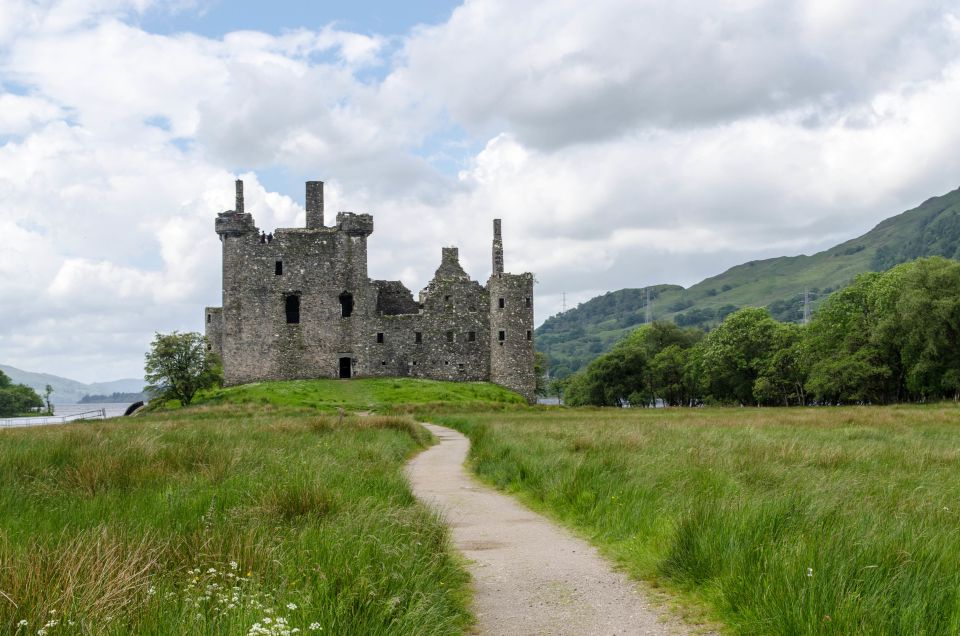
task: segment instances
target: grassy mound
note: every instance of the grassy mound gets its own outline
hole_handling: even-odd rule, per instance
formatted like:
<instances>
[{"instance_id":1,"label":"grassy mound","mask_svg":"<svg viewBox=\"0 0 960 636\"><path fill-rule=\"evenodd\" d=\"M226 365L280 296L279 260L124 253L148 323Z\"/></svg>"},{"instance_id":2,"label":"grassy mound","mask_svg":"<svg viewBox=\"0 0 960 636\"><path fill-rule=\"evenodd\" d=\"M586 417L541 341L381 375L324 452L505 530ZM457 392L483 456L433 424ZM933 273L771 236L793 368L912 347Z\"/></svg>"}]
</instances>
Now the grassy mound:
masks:
<instances>
[{"instance_id":1,"label":"grassy mound","mask_svg":"<svg viewBox=\"0 0 960 636\"><path fill-rule=\"evenodd\" d=\"M784 409L566 410L430 416L471 436L471 464L481 477L583 532L638 577L660 583L700 601L739 634L788 634L851 633L956 634L960 629L960 409L955 405L921 407Z\"/></svg>"},{"instance_id":2,"label":"grassy mound","mask_svg":"<svg viewBox=\"0 0 960 636\"><path fill-rule=\"evenodd\" d=\"M421 428L401 417L337 418L289 407L241 405L195 407L133 419L0 431L0 613L0 634L103 634L280 634L295 628L304 634L459 633L469 624L467 575L449 549L447 531L439 518L414 500L401 469L409 456L427 443Z\"/></svg>"},{"instance_id":3,"label":"grassy mound","mask_svg":"<svg viewBox=\"0 0 960 636\"><path fill-rule=\"evenodd\" d=\"M199 403L268 404L279 406L311 408L329 412L342 408L348 411L390 411L406 405L428 405L432 404L459 405L469 409L481 406L512 404L525 404L523 397L498 385L476 382L465 383L403 378L362 378L347 380L320 379L256 383L221 389L198 397Z\"/></svg>"}]
</instances>

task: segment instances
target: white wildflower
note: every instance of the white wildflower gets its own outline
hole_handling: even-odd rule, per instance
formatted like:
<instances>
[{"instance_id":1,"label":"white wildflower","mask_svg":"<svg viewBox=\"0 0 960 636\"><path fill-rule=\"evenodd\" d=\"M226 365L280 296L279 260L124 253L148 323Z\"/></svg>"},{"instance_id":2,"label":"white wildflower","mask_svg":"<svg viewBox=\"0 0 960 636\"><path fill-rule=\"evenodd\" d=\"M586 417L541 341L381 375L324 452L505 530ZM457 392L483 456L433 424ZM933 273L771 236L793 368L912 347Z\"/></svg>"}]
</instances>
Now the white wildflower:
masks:
<instances>
[{"instance_id":1,"label":"white wildflower","mask_svg":"<svg viewBox=\"0 0 960 636\"><path fill-rule=\"evenodd\" d=\"M813 575L813 569L809 567L807 569L806 576L808 577L812 577Z\"/></svg>"},{"instance_id":2,"label":"white wildflower","mask_svg":"<svg viewBox=\"0 0 960 636\"><path fill-rule=\"evenodd\" d=\"M313 622L309 625L309 629L312 631L316 631L321 629L321 625L317 622Z\"/></svg>"},{"instance_id":3,"label":"white wildflower","mask_svg":"<svg viewBox=\"0 0 960 636\"><path fill-rule=\"evenodd\" d=\"M237 570L238 568L238 563L235 561L230 561L229 565L232 570Z\"/></svg>"},{"instance_id":4,"label":"white wildflower","mask_svg":"<svg viewBox=\"0 0 960 636\"><path fill-rule=\"evenodd\" d=\"M298 606L294 603L290 602L292 603L289 603L285 606L290 610L296 610Z\"/></svg>"}]
</instances>

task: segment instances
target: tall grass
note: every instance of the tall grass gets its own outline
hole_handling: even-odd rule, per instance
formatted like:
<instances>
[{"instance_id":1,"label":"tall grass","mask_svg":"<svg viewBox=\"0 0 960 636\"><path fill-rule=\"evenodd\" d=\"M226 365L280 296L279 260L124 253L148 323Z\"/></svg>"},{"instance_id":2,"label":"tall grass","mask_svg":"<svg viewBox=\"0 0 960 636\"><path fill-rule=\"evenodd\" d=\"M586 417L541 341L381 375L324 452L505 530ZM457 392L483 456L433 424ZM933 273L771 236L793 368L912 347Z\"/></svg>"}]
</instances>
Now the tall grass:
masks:
<instances>
[{"instance_id":1,"label":"tall grass","mask_svg":"<svg viewBox=\"0 0 960 636\"><path fill-rule=\"evenodd\" d=\"M823 409L612 410L503 411L495 414L431 415L433 419L465 431L472 439L471 464L479 475L579 529L636 575L695 598L738 634L960 634L960 408L949 406Z\"/></svg>"},{"instance_id":2,"label":"tall grass","mask_svg":"<svg viewBox=\"0 0 960 636\"><path fill-rule=\"evenodd\" d=\"M318 416L307 409L224 405L188 409L141 418L0 432L0 634L168 634L333 633L342 634L459 633L469 624L467 575L450 550L446 531L439 518L414 500L401 469L407 458L428 441L410 419L392 417L344 418Z\"/></svg>"}]
</instances>

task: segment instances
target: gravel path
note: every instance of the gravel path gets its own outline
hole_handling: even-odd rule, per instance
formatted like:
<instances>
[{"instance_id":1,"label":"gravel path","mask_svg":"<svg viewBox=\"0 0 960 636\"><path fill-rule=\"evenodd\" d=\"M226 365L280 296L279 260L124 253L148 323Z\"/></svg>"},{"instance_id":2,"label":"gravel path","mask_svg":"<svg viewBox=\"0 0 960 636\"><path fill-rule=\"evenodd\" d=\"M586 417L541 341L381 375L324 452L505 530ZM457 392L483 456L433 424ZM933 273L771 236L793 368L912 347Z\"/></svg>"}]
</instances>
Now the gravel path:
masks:
<instances>
[{"instance_id":1,"label":"gravel path","mask_svg":"<svg viewBox=\"0 0 960 636\"><path fill-rule=\"evenodd\" d=\"M686 632L676 621L664 618L652 608L626 576L613 570L590 545L508 497L474 480L463 465L469 448L469 440L459 432L440 426L424 424L441 442L413 458L407 468L416 496L442 512L451 528L455 545L468 559L474 586L474 609L479 634L502 635L566 635L677 634Z\"/></svg>"}]
</instances>

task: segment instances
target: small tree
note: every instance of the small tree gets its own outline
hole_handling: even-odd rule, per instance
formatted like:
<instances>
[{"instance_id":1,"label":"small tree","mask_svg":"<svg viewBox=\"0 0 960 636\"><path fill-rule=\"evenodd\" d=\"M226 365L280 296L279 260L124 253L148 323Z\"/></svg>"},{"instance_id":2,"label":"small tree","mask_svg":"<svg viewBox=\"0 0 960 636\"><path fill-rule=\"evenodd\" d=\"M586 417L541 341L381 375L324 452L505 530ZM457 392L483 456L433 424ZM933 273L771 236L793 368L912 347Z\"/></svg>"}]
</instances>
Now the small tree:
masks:
<instances>
[{"instance_id":1,"label":"small tree","mask_svg":"<svg viewBox=\"0 0 960 636\"><path fill-rule=\"evenodd\" d=\"M0 370L0 416L6 417L20 415L39 409L43 406L43 401L32 388L22 384L13 384L10 378Z\"/></svg>"},{"instance_id":2,"label":"small tree","mask_svg":"<svg viewBox=\"0 0 960 636\"><path fill-rule=\"evenodd\" d=\"M44 400L46 404L48 414L53 414L53 411L51 402L50 397L54 391L53 387L49 383L45 387L44 396Z\"/></svg>"},{"instance_id":3,"label":"small tree","mask_svg":"<svg viewBox=\"0 0 960 636\"><path fill-rule=\"evenodd\" d=\"M222 382L222 371L218 357L209 347L205 337L196 332L182 333L174 332L167 335L157 333L146 356L145 378L148 383L146 390L152 395L166 400L177 399L184 405L188 405L199 390L219 386Z\"/></svg>"}]
</instances>

